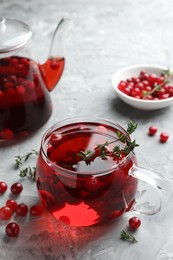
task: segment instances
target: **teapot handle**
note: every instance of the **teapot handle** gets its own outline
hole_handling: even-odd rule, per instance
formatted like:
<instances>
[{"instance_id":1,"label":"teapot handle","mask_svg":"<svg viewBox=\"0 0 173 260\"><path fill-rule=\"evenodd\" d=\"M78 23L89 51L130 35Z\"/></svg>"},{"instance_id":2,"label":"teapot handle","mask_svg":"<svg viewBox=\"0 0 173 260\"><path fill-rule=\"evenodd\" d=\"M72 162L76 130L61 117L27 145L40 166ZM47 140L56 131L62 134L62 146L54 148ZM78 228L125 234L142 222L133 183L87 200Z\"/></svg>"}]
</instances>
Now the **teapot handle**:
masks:
<instances>
[{"instance_id":1,"label":"teapot handle","mask_svg":"<svg viewBox=\"0 0 173 260\"><path fill-rule=\"evenodd\" d=\"M133 165L129 171L129 175L139 180L137 193L135 198L135 202L132 208L131 209L132 212L148 215L152 215L160 211L161 207L161 203L160 190L162 190L161 179L157 174L151 171L144 168Z\"/></svg>"}]
</instances>

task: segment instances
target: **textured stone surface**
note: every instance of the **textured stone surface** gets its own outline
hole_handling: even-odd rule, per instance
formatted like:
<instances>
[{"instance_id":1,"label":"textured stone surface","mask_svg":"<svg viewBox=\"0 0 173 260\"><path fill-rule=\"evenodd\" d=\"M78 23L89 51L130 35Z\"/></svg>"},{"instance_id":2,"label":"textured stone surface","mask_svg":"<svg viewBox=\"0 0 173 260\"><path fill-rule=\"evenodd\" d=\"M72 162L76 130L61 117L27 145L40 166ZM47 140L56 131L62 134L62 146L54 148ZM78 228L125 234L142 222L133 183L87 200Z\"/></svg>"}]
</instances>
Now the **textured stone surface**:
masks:
<instances>
[{"instance_id":1,"label":"textured stone surface","mask_svg":"<svg viewBox=\"0 0 173 260\"><path fill-rule=\"evenodd\" d=\"M2 180L7 180L9 185L18 180L18 174L12 167L13 157L18 154L23 154L33 148L39 149L41 137L47 128L56 122L65 118L78 115L84 116L93 115L110 119L124 125L130 119L137 119L139 126L135 136L140 146L137 150L138 161L141 166L154 170L162 177L164 181L162 195L163 204L160 213L151 217L141 216L142 226L135 235L139 242L133 245L119 240L120 231L126 228L128 219L133 213L128 213L117 222L112 225L90 228L71 228L56 223L52 217L45 214L40 220L36 219L31 221L26 220L21 222L22 227L21 234L18 239L7 239L4 235L4 223L0 223L0 258L5 260L16 259L46 259L53 260L57 259L106 260L169 260L173 259L173 205L172 201L173 195L172 183L173 179L172 170L173 161L172 148L173 140L172 131L173 106L166 109L151 112L135 110L118 99L113 92L111 77L116 70L126 66L141 63L159 64L169 66L173 66L173 36L172 31L173 17L172 13L173 7L173 1L169 0L163 1L138 0L134 1L128 0L53 0L45 1L0 0L1 15L11 18L21 19L29 24L32 28L34 33L33 38L38 57L42 62L47 56L51 36L58 20L63 16L68 16L73 19L73 23L67 35L66 48L66 67L62 79L52 94L54 109L53 114L48 123L28 140L12 147L0 148L0 174ZM26 201L30 205L37 200L37 193L34 184L27 179L24 183L25 188L24 193L19 200ZM150 125L156 125L160 131L167 131L170 135L169 143L159 144L158 135L152 138L147 137L147 130ZM0 200L0 206L4 203L5 195Z\"/></svg>"}]
</instances>

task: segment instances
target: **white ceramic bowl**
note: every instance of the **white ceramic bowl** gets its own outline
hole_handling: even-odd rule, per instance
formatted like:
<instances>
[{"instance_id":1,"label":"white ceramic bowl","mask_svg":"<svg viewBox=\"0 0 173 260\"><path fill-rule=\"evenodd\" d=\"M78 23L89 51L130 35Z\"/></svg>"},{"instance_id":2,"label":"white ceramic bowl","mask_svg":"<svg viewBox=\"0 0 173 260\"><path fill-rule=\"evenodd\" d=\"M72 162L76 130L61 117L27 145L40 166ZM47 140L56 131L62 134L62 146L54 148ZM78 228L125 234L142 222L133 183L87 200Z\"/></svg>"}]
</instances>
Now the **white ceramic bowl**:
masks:
<instances>
[{"instance_id":1,"label":"white ceramic bowl","mask_svg":"<svg viewBox=\"0 0 173 260\"><path fill-rule=\"evenodd\" d=\"M132 77L138 77L141 71L145 71L146 73L151 74L153 73L159 76L162 71L169 68L163 66L151 65L144 64L142 65L136 65L128 67L125 68L118 71L113 75L112 79L112 83L115 91L119 98L125 102L126 103L138 109L147 110L154 110L164 108L169 106L173 104L173 97L167 98L168 99L156 100L147 100L137 99L127 95L118 89L118 85L120 81L129 79ZM173 80L171 80L170 84L173 85Z\"/></svg>"}]
</instances>

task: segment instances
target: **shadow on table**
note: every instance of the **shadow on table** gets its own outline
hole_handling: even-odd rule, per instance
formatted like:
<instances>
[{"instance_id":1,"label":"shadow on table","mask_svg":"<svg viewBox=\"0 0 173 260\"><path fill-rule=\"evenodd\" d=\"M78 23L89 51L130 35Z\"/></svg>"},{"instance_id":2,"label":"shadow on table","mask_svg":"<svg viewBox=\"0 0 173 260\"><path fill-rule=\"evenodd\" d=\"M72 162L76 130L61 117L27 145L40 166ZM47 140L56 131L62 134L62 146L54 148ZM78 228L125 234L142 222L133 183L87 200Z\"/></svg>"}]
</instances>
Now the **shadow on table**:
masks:
<instances>
[{"instance_id":1,"label":"shadow on table","mask_svg":"<svg viewBox=\"0 0 173 260\"><path fill-rule=\"evenodd\" d=\"M100 247L104 246L103 254L109 255L110 250L112 255L114 249L111 238L110 233L116 232L118 224L121 218L116 220L116 221L106 225L106 224L90 227L71 227L67 225L62 222L58 221L52 216L47 212L43 217L39 218L35 218L34 220L29 222L24 225L18 238L9 238L4 235L2 244L0 250L1 260L20 259L27 259L31 260L35 259L40 260L47 260L65 259L69 260L74 259L81 259L90 255L92 250L92 254L98 254L100 251ZM85 259L91 259L89 258L84 258Z\"/></svg>"},{"instance_id":2,"label":"shadow on table","mask_svg":"<svg viewBox=\"0 0 173 260\"><path fill-rule=\"evenodd\" d=\"M114 98L110 101L111 109L116 111L118 113L123 116L127 116L130 118L138 120L142 119L144 120L148 120L159 117L162 115L163 115L168 112L169 109L170 111L170 107L164 108L165 109L151 110L142 110L136 109L125 103L118 98Z\"/></svg>"}]
</instances>

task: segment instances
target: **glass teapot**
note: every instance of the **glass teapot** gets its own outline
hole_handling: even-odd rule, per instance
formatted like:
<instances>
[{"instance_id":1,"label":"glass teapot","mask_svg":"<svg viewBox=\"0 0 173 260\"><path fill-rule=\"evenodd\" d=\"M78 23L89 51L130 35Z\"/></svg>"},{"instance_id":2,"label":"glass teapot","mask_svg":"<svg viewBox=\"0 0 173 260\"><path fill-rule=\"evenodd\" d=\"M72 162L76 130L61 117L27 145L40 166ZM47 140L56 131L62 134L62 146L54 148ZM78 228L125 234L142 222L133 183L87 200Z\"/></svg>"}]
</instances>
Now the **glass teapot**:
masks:
<instances>
[{"instance_id":1,"label":"glass teapot","mask_svg":"<svg viewBox=\"0 0 173 260\"><path fill-rule=\"evenodd\" d=\"M0 99L0 145L10 143L15 140L15 141L27 136L34 131L38 129L47 122L52 112L52 105L49 92L54 89L61 77L64 69L65 60L64 57L64 37L66 29L70 23L71 20L67 18L62 19L57 26L52 38L48 59L42 64L38 63L33 54L32 44L31 40L32 36L32 31L28 25L18 20L6 19L0 16Z\"/></svg>"}]
</instances>

